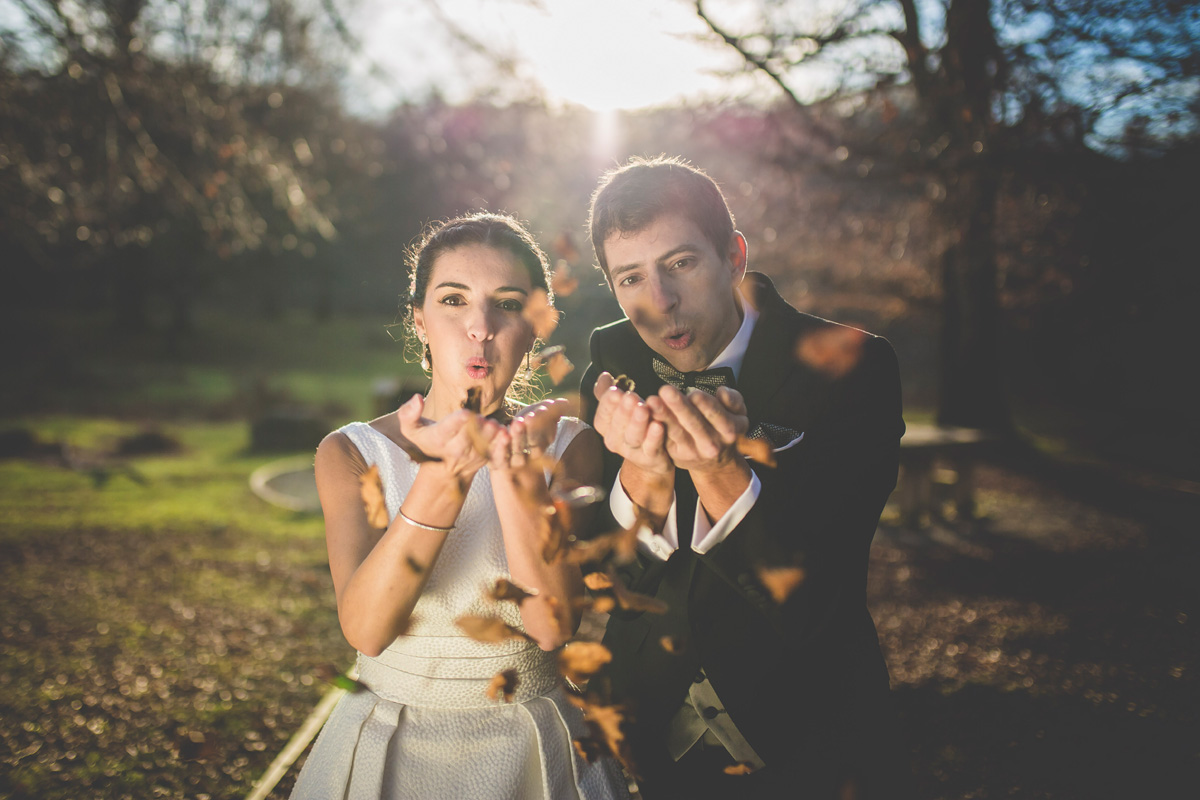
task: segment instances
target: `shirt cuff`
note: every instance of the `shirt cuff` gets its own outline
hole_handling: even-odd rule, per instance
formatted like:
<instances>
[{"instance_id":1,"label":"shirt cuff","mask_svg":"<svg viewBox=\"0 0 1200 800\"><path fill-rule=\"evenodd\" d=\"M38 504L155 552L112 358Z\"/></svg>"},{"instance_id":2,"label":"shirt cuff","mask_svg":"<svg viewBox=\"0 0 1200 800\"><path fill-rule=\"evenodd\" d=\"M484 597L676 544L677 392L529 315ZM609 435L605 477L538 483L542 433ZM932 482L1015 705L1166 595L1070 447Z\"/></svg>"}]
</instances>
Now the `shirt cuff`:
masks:
<instances>
[{"instance_id":1,"label":"shirt cuff","mask_svg":"<svg viewBox=\"0 0 1200 800\"><path fill-rule=\"evenodd\" d=\"M701 503L697 501L691 548L697 553L705 554L725 539L736 526L745 518L756 502L761 490L761 483L756 473L751 469L752 477L746 490L734 502L721 518L714 524L709 522L708 516ZM672 506L672 518L674 515L674 506ZM676 535L676 548L678 540Z\"/></svg>"},{"instance_id":2,"label":"shirt cuff","mask_svg":"<svg viewBox=\"0 0 1200 800\"><path fill-rule=\"evenodd\" d=\"M678 547L678 531L675 498L672 494L672 502L661 533L654 533L643 526L637 533L639 550L651 557L665 561ZM627 529L634 525L637 515L633 502L622 487L619 471L609 495L609 507L615 521L621 526Z\"/></svg>"}]
</instances>

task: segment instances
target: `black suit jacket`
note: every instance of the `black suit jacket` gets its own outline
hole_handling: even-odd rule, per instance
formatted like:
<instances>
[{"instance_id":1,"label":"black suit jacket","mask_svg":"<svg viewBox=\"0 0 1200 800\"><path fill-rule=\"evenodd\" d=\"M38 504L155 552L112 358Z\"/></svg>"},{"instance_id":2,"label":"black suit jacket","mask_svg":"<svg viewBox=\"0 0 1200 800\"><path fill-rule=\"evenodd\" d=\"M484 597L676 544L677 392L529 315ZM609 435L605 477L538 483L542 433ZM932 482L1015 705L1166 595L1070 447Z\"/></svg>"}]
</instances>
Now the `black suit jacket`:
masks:
<instances>
[{"instance_id":1,"label":"black suit jacket","mask_svg":"<svg viewBox=\"0 0 1200 800\"><path fill-rule=\"evenodd\" d=\"M770 769L792 771L805 796L825 796L849 772L862 785L874 785L895 767L894 742L889 741L888 677L865 599L869 547L883 507L896 482L902 421L898 365L888 341L796 311L779 296L769 278L748 272L740 291L760 311L736 385L746 401L751 428L767 422L804 433L800 443L777 453L775 469L750 462L763 487L755 506L724 541L702 556L683 546L664 562L642 555L620 572L630 589L661 598L671 607L667 614L613 614L604 639L614 657L608 673L615 699L630 702L636 722L630 737L636 760L648 768L665 757L666 724L684 700L693 677L703 667L729 715ZM643 398L663 386L651 367L652 352L626 318L592 332L591 363L580 385L585 419L592 423L597 406L592 389L600 371L630 376ZM839 376L798 359L800 341L834 332L861 343L860 358ZM781 606L775 603L757 575L760 566L801 564L807 576ZM677 472L676 493L679 506L694 507L695 491L686 472ZM660 643L664 635L686 638L683 654L669 654ZM611 487L621 460L607 453L606 482ZM691 517L678 519L681 541L690 541Z\"/></svg>"}]
</instances>

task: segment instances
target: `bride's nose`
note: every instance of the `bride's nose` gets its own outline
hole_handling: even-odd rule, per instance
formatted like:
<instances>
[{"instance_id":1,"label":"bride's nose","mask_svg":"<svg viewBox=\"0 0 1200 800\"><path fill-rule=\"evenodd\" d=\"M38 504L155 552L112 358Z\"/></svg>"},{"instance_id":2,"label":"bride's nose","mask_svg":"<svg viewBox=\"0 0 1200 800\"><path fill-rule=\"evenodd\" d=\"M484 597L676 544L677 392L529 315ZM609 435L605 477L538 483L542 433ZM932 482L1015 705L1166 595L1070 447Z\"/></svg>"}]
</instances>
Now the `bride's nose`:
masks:
<instances>
[{"instance_id":1,"label":"bride's nose","mask_svg":"<svg viewBox=\"0 0 1200 800\"><path fill-rule=\"evenodd\" d=\"M474 341L486 341L492 339L495 332L493 322L488 308L477 307L469 312L466 327L468 337Z\"/></svg>"}]
</instances>

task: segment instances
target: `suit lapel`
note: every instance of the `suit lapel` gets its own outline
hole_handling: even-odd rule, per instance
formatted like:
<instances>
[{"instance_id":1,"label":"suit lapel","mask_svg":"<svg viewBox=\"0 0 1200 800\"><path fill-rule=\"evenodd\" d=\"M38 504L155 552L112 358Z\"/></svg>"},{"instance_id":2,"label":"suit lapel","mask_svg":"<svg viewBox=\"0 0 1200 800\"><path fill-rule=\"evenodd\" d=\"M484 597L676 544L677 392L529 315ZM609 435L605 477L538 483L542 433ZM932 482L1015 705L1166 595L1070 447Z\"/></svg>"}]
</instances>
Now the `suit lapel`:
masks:
<instances>
[{"instance_id":1,"label":"suit lapel","mask_svg":"<svg viewBox=\"0 0 1200 800\"><path fill-rule=\"evenodd\" d=\"M743 298L757 309L760 315L753 330L736 386L746 401L751 428L761 420L770 400L791 376L795 363L794 350L798 315L780 296L767 276L756 272L748 272L742 287Z\"/></svg>"}]
</instances>

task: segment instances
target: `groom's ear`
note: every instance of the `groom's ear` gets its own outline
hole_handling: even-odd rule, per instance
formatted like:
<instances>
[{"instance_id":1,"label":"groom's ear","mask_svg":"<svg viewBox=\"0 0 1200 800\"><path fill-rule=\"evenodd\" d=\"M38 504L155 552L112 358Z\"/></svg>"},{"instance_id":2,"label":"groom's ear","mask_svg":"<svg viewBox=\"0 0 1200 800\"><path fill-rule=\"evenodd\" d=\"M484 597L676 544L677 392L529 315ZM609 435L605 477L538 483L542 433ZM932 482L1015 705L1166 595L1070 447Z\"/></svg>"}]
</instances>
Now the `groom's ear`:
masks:
<instances>
[{"instance_id":1,"label":"groom's ear","mask_svg":"<svg viewBox=\"0 0 1200 800\"><path fill-rule=\"evenodd\" d=\"M748 263L748 246L746 238L740 231L735 230L732 234L727 252L727 256L733 268L733 274L735 285L744 277Z\"/></svg>"}]
</instances>

